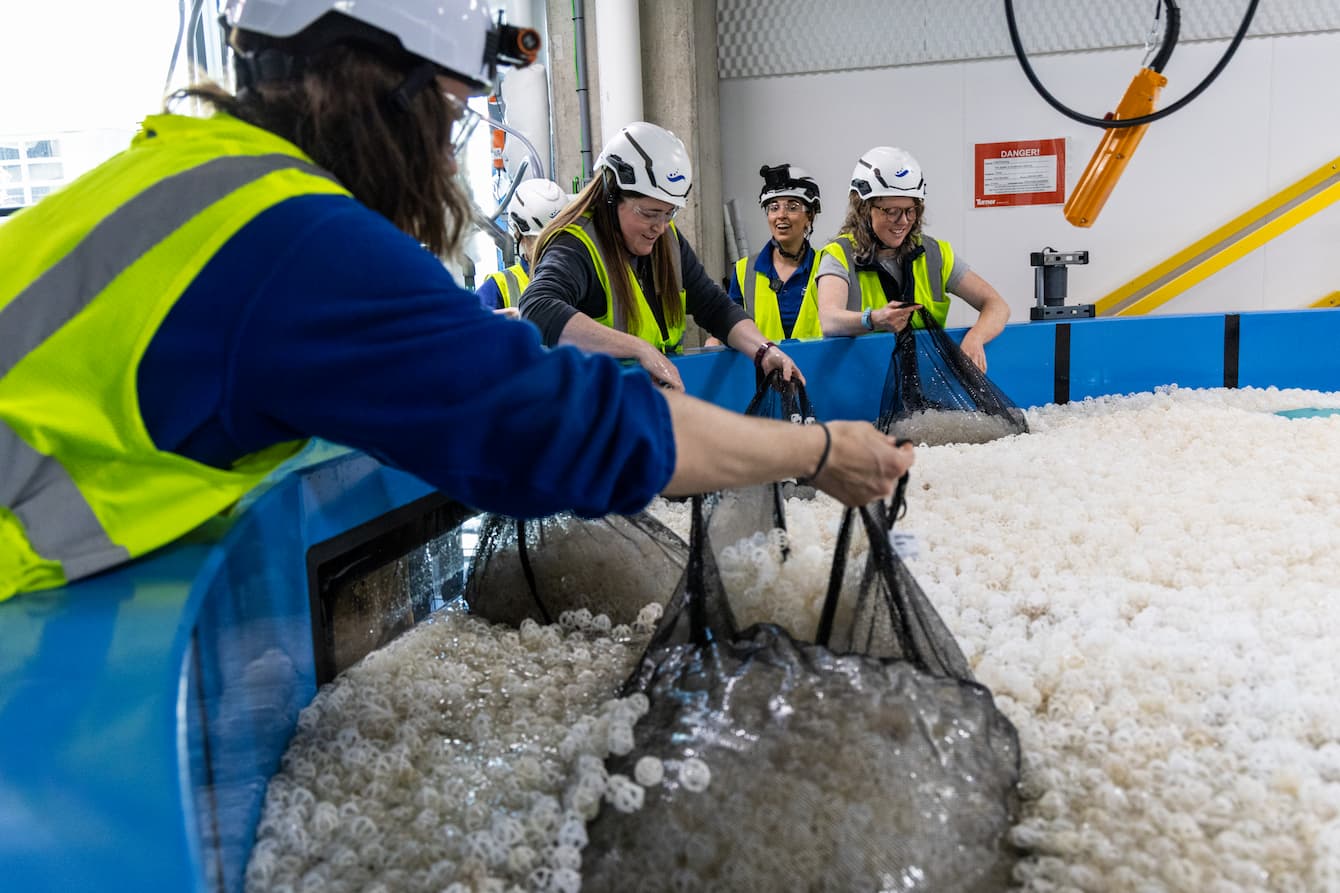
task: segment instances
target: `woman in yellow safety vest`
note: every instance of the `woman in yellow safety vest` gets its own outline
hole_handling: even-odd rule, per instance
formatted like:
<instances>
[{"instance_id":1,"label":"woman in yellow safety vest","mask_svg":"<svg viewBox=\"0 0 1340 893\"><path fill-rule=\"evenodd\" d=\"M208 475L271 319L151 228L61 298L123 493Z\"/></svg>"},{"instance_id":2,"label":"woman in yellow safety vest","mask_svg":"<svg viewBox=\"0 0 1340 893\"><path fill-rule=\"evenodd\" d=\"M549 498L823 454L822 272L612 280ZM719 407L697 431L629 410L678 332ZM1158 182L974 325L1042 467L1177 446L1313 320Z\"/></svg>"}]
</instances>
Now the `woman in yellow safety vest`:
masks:
<instances>
[{"instance_id":1,"label":"woman in yellow safety vest","mask_svg":"<svg viewBox=\"0 0 1340 893\"><path fill-rule=\"evenodd\" d=\"M521 294L528 285L535 246L543 229L572 199L557 183L546 179L535 178L522 181L514 191L507 210L508 224L516 245L517 262L502 270L489 274L477 290L481 304L485 309L517 315Z\"/></svg>"},{"instance_id":2,"label":"woman in yellow safety vest","mask_svg":"<svg viewBox=\"0 0 1340 893\"><path fill-rule=\"evenodd\" d=\"M926 307L941 327L946 323L951 293L978 310L977 322L964 334L960 348L980 370L986 371L985 344L1001 332L1009 318L1009 307L995 288L956 257L950 244L923 232L926 186L920 165L910 153L893 147L875 147L861 156L852 174L847 216L837 238L825 246L816 277L820 319L824 336L859 335L872 331L900 331L915 308L903 305L914 303Z\"/></svg>"},{"instance_id":3,"label":"woman in yellow safety vest","mask_svg":"<svg viewBox=\"0 0 1340 893\"><path fill-rule=\"evenodd\" d=\"M704 270L691 246L672 222L685 205L693 178L685 145L673 134L657 125L638 121L623 128L604 148L595 164L596 177L541 235L531 282L522 300L522 315L540 328L546 345L572 344L587 351L634 359L661 385L682 390L682 380L667 356L682 353L686 314L711 335L751 358L764 373L779 369L784 379L805 380L791 359L776 346Z\"/></svg>"},{"instance_id":4,"label":"woman in yellow safety vest","mask_svg":"<svg viewBox=\"0 0 1340 893\"><path fill-rule=\"evenodd\" d=\"M816 181L802 168L787 164L760 168L764 183L758 201L766 216L771 238L755 258L744 257L736 262L730 290L730 298L744 307L766 337L772 340L821 338L823 334L819 323L816 293L817 254L809 242L816 216L820 211L820 192Z\"/></svg>"}]
</instances>

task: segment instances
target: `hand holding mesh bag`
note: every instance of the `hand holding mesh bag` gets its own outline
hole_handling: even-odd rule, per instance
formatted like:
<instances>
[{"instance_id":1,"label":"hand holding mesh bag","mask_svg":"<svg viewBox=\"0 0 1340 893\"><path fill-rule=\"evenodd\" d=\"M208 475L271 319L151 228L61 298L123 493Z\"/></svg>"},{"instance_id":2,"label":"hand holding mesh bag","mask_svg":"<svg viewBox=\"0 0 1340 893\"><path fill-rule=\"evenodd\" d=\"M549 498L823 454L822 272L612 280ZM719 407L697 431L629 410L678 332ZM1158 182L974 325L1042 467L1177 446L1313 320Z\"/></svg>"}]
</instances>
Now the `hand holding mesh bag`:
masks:
<instances>
[{"instance_id":1,"label":"hand holding mesh bag","mask_svg":"<svg viewBox=\"0 0 1340 893\"><path fill-rule=\"evenodd\" d=\"M889 630L881 638L902 643L903 657L883 659L799 642L773 624L757 624L739 632L722 591L699 503L695 502L688 569L666 615L624 693L645 692L650 708L636 726L632 751L607 761L612 790L618 790L588 828L589 843L583 854L584 891L690 890L925 891L995 891L1007 888L1012 858L1004 838L1014 819L1018 762L1017 735L984 688L968 680L957 647L924 653L923 646L932 637ZM663 768L663 779L645 786L640 809L625 789L639 776L654 780ZM868 537L883 523L874 512L858 510ZM897 615L924 619L922 611L897 605ZM878 550L870 561L887 566L892 552ZM903 593L885 587L896 601Z\"/></svg>"},{"instance_id":2,"label":"hand holding mesh bag","mask_svg":"<svg viewBox=\"0 0 1340 893\"><path fill-rule=\"evenodd\" d=\"M967 356L924 307L918 307L913 316L914 324L904 327L898 334L886 374L877 426L883 432L921 444L980 443L1028 431L1025 415Z\"/></svg>"}]
</instances>

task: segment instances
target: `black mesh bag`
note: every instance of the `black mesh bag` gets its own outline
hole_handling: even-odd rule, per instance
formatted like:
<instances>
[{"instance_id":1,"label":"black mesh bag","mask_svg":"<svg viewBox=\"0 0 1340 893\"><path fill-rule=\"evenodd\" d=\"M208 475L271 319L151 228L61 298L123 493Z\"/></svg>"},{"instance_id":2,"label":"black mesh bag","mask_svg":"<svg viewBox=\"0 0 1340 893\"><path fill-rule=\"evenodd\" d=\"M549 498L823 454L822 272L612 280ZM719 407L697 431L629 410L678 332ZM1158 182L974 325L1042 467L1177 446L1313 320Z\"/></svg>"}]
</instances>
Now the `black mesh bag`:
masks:
<instances>
[{"instance_id":1,"label":"black mesh bag","mask_svg":"<svg viewBox=\"0 0 1340 893\"><path fill-rule=\"evenodd\" d=\"M896 658L846 653L798 641L774 624L757 624L738 632L719 579L696 504L688 567L675 597L624 694L645 692L650 708L635 727L633 751L606 761L612 787L663 770L661 781L645 785L641 808L628 812L607 803L588 827L589 842L583 853L584 891L997 891L1007 888L1015 855L1005 838L1017 815L1018 744L1016 731L996 708L990 692L970 679L962 654L923 595L908 596L910 578L888 546L886 516L866 508L855 513L853 534L870 538L869 566L855 577L870 597L888 597L881 611L854 612L869 625L894 617L898 622L867 637L899 650ZM830 597L846 593L848 586L830 586ZM848 559L835 574L845 580Z\"/></svg>"},{"instance_id":2,"label":"black mesh bag","mask_svg":"<svg viewBox=\"0 0 1340 893\"><path fill-rule=\"evenodd\" d=\"M611 515L592 520L564 512L539 520L522 521L501 515L484 516L464 595L471 611L490 620L517 626L528 617L544 624L556 622L564 611L584 609L608 616L612 624L632 623L645 605L653 601L665 604L673 593L671 581L680 578L687 560L687 546L681 537L645 511L631 516Z\"/></svg>"},{"instance_id":3,"label":"black mesh bag","mask_svg":"<svg viewBox=\"0 0 1340 893\"><path fill-rule=\"evenodd\" d=\"M922 326L908 325L899 333L889 362L876 426L886 433L921 444L981 443L1028 431L1025 414L976 366L926 309L919 305L913 316Z\"/></svg>"},{"instance_id":4,"label":"black mesh bag","mask_svg":"<svg viewBox=\"0 0 1340 893\"><path fill-rule=\"evenodd\" d=\"M768 535L773 529L786 531L785 500L789 498L814 498L815 490L811 484L790 480L719 492L709 495L705 505L710 540L717 549L728 547L757 534ZM745 415L789 421L798 424L815 424L814 410L803 385L795 381L784 381L777 370L759 378L756 393L745 411ZM783 538L782 556L785 561L788 549Z\"/></svg>"}]
</instances>

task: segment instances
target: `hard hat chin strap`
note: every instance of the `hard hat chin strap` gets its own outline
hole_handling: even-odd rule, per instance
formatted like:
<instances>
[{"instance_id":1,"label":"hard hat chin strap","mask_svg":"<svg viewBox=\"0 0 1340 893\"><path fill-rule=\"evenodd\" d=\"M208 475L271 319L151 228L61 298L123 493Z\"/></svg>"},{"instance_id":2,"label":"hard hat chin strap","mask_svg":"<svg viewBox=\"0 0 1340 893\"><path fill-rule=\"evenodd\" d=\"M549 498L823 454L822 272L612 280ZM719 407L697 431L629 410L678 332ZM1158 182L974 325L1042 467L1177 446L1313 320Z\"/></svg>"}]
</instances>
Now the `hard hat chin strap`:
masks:
<instances>
[{"instance_id":1,"label":"hard hat chin strap","mask_svg":"<svg viewBox=\"0 0 1340 893\"><path fill-rule=\"evenodd\" d=\"M394 105L403 111L408 111L414 98L426 87L435 81L438 73L438 67L433 63L424 61L413 68L409 71L402 82L391 92L390 96Z\"/></svg>"},{"instance_id":2,"label":"hard hat chin strap","mask_svg":"<svg viewBox=\"0 0 1340 893\"><path fill-rule=\"evenodd\" d=\"M235 67L238 97L244 100L249 93L265 83L293 81L301 77L305 67L303 58L276 48L266 48L252 52L236 52L235 57Z\"/></svg>"}]
</instances>

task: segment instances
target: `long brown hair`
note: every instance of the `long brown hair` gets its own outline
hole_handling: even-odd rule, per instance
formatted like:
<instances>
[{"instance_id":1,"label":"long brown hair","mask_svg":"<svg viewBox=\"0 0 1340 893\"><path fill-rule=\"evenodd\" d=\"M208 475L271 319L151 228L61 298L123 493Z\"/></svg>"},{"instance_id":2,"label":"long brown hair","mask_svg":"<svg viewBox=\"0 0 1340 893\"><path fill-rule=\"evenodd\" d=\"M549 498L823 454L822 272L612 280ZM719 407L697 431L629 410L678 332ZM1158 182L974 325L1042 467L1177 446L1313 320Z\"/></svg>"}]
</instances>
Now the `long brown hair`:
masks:
<instances>
[{"instance_id":1,"label":"long brown hair","mask_svg":"<svg viewBox=\"0 0 1340 893\"><path fill-rule=\"evenodd\" d=\"M864 200L853 190L849 195L849 203L845 219L838 235L852 234L855 244L855 260L862 265L873 263L876 251L883 245L874 233L871 217L872 200ZM924 199L914 198L916 217L907 235L896 250L896 257L900 260L921 243L923 222L925 217Z\"/></svg>"},{"instance_id":2,"label":"long brown hair","mask_svg":"<svg viewBox=\"0 0 1340 893\"><path fill-rule=\"evenodd\" d=\"M457 181L450 137L454 111L434 83L419 91L405 109L392 104L391 94L405 79L405 61L357 43L341 43L302 54L302 74L294 79L269 81L235 95L212 83L181 90L169 97L169 107L186 97L198 99L231 116L274 133L293 143L331 174L359 200L444 259L457 253L473 206ZM240 52L267 47L285 48L286 41L234 30L233 42Z\"/></svg>"},{"instance_id":3,"label":"long brown hair","mask_svg":"<svg viewBox=\"0 0 1340 893\"><path fill-rule=\"evenodd\" d=\"M580 222L583 215L590 212L596 235L595 241L608 275L613 299L621 311L627 327L638 317L631 282L631 267L617 219L617 206L621 201L637 199L632 193L626 196L601 173L561 212L541 232L534 254L532 269L537 265L555 236L567 225ZM680 250L675 233L668 226L655 243L651 254L654 286L662 307L667 328L683 323L685 310L680 297L681 284L676 257L671 254Z\"/></svg>"}]
</instances>

